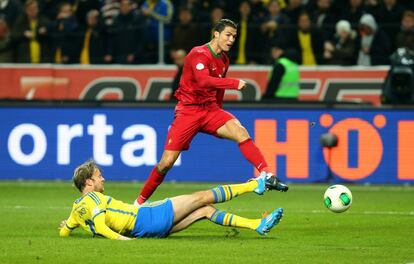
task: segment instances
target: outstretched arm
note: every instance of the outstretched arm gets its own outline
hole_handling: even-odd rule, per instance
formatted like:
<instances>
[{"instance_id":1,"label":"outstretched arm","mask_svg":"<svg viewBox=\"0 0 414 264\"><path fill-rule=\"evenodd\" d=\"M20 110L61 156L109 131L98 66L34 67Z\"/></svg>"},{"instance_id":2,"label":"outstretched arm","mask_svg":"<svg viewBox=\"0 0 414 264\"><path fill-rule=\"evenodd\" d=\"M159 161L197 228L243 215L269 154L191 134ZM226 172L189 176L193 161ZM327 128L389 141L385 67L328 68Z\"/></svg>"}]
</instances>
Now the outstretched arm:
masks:
<instances>
[{"instance_id":1,"label":"outstretched arm","mask_svg":"<svg viewBox=\"0 0 414 264\"><path fill-rule=\"evenodd\" d=\"M239 89L240 84L241 80L236 79L232 78L222 78L210 76L208 67L209 63L209 59L204 55L200 54L198 58L194 60L193 59L191 67L193 72L194 79L195 78L197 83L200 88L207 88L230 89Z\"/></svg>"},{"instance_id":2,"label":"outstretched arm","mask_svg":"<svg viewBox=\"0 0 414 264\"><path fill-rule=\"evenodd\" d=\"M59 234L62 237L66 237L70 235L72 230L79 226L78 224L72 216L72 213L67 220L62 220L59 226L60 231Z\"/></svg>"},{"instance_id":3,"label":"outstretched arm","mask_svg":"<svg viewBox=\"0 0 414 264\"><path fill-rule=\"evenodd\" d=\"M114 231L108 227L105 223L105 212L102 212L94 217L94 220L93 220L96 233L110 239L123 240L132 240L133 238L126 237Z\"/></svg>"}]
</instances>

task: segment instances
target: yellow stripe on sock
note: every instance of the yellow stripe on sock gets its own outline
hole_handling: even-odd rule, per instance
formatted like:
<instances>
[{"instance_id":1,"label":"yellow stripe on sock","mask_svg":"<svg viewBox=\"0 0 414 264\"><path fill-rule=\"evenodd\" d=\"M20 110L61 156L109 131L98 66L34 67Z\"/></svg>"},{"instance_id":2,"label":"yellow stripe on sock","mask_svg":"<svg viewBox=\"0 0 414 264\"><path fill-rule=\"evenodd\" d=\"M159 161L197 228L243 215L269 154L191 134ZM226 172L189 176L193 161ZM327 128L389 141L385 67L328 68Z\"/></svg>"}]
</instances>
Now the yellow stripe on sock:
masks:
<instances>
[{"instance_id":1,"label":"yellow stripe on sock","mask_svg":"<svg viewBox=\"0 0 414 264\"><path fill-rule=\"evenodd\" d=\"M229 225L228 221L229 219L230 214L227 213L224 218L223 223L223 225Z\"/></svg>"},{"instance_id":2,"label":"yellow stripe on sock","mask_svg":"<svg viewBox=\"0 0 414 264\"><path fill-rule=\"evenodd\" d=\"M226 201L230 199L230 194L228 186L223 186L224 191L226 196L225 198L225 202Z\"/></svg>"}]
</instances>

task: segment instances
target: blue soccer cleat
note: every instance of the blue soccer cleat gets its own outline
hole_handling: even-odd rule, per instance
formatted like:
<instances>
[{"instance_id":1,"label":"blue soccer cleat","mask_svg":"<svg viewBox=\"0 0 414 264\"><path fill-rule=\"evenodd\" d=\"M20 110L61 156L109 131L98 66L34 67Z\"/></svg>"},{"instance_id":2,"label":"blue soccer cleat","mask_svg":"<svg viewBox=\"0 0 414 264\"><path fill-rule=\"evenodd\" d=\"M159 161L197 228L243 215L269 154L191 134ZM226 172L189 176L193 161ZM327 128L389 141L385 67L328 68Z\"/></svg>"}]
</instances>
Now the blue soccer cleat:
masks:
<instances>
[{"instance_id":1,"label":"blue soccer cleat","mask_svg":"<svg viewBox=\"0 0 414 264\"><path fill-rule=\"evenodd\" d=\"M279 223L283 215L283 208L278 208L269 215L262 219L260 224L256 229L255 231L259 233L261 235L266 235L273 227Z\"/></svg>"}]
</instances>

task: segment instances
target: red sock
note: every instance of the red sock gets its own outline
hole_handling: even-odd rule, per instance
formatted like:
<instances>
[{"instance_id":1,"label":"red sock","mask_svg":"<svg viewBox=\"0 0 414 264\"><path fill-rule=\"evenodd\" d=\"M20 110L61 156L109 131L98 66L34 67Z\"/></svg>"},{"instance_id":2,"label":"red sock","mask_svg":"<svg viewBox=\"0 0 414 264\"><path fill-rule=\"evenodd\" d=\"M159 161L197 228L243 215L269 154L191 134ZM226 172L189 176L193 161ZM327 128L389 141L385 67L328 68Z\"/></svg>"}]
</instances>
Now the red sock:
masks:
<instances>
[{"instance_id":1,"label":"red sock","mask_svg":"<svg viewBox=\"0 0 414 264\"><path fill-rule=\"evenodd\" d=\"M140 204L144 203L153 193L162 182L165 176L165 174L160 173L156 165L151 172L149 177L146 182L140 194L137 199L137 202Z\"/></svg>"},{"instance_id":2,"label":"red sock","mask_svg":"<svg viewBox=\"0 0 414 264\"><path fill-rule=\"evenodd\" d=\"M246 140L239 143L239 147L241 152L243 155L259 172L264 170L266 171L268 170L268 166L265 160L263 155L252 140L250 138Z\"/></svg>"}]
</instances>

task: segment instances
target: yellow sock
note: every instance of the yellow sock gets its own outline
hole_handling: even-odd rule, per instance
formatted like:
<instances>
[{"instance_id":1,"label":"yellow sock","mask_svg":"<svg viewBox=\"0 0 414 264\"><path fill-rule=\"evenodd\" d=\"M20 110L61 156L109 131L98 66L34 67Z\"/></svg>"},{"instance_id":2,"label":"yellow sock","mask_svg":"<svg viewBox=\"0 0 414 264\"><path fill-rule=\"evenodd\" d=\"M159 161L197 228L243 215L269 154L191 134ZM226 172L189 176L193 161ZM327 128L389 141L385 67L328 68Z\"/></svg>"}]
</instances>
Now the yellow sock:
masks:
<instances>
[{"instance_id":1,"label":"yellow sock","mask_svg":"<svg viewBox=\"0 0 414 264\"><path fill-rule=\"evenodd\" d=\"M209 220L220 225L227 226L232 226L237 227L248 228L254 230L260 225L261 221L261 219L250 219L242 217L232 214L221 211L217 209L212 215Z\"/></svg>"},{"instance_id":2,"label":"yellow sock","mask_svg":"<svg viewBox=\"0 0 414 264\"><path fill-rule=\"evenodd\" d=\"M246 183L240 184L225 185L216 187L211 190L213 192L214 198L214 203L218 203L226 201L233 199L232 198L244 193L251 192L256 188L258 187L258 182L254 180L253 180Z\"/></svg>"}]
</instances>

